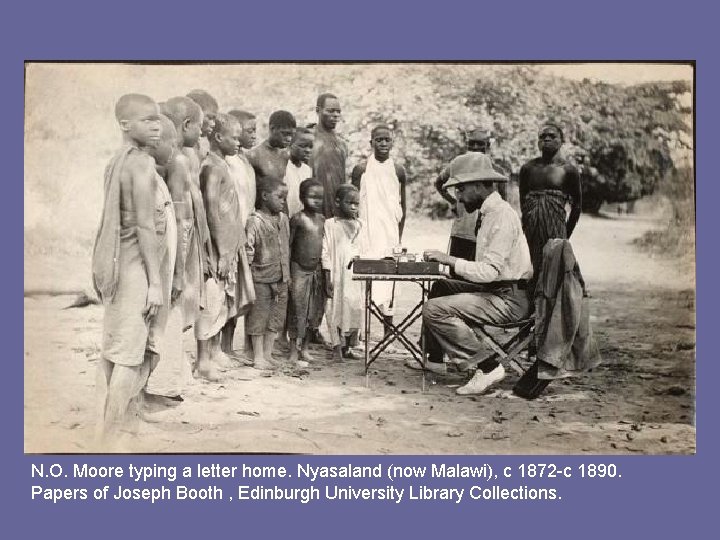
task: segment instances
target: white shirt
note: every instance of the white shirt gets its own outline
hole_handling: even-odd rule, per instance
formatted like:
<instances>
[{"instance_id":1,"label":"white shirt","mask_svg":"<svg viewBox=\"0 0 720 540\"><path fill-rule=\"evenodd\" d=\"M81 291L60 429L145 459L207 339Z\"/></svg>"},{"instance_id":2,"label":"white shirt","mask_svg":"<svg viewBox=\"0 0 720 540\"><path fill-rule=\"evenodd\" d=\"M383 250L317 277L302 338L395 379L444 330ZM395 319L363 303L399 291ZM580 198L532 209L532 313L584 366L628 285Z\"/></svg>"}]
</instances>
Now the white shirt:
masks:
<instances>
[{"instance_id":1,"label":"white shirt","mask_svg":"<svg viewBox=\"0 0 720 540\"><path fill-rule=\"evenodd\" d=\"M284 180L288 188L287 202L288 210L288 215L292 216L303 209L303 205L300 199L299 192L300 183L306 179L312 177L312 170L307 164L303 163L298 167L290 160L288 160Z\"/></svg>"},{"instance_id":2,"label":"white shirt","mask_svg":"<svg viewBox=\"0 0 720 540\"><path fill-rule=\"evenodd\" d=\"M495 191L486 198L480 209L482 217L481 227L478 231L475 261L457 260L454 267L455 273L467 280L478 283L486 283L496 281L513 281L530 278L532 274L532 266L527 242L522 229L521 221L514 209Z\"/></svg>"}]
</instances>

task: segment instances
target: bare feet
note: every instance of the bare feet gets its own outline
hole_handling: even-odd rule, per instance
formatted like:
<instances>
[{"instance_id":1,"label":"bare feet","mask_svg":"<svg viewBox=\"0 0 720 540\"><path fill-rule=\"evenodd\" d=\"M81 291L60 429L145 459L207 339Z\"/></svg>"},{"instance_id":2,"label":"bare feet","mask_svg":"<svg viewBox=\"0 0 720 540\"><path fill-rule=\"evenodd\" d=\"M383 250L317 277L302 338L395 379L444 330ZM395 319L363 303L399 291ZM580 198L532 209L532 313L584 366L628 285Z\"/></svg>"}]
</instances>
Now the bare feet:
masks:
<instances>
[{"instance_id":1,"label":"bare feet","mask_svg":"<svg viewBox=\"0 0 720 540\"><path fill-rule=\"evenodd\" d=\"M321 345L327 345L327 343L323 337L318 329L312 329L308 330L311 343Z\"/></svg>"},{"instance_id":2,"label":"bare feet","mask_svg":"<svg viewBox=\"0 0 720 540\"><path fill-rule=\"evenodd\" d=\"M333 347L333 352L332 356L334 361L338 362L342 362L343 359L342 348L340 345L337 345Z\"/></svg>"},{"instance_id":3,"label":"bare feet","mask_svg":"<svg viewBox=\"0 0 720 540\"><path fill-rule=\"evenodd\" d=\"M222 351L218 349L218 350L213 351L212 358L213 362L219 367L225 369L236 367L236 364L229 355Z\"/></svg>"},{"instance_id":4,"label":"bare feet","mask_svg":"<svg viewBox=\"0 0 720 540\"><path fill-rule=\"evenodd\" d=\"M275 366L268 360L261 356L256 356L254 359L253 368L260 370L264 370L266 371L273 370Z\"/></svg>"},{"instance_id":5,"label":"bare feet","mask_svg":"<svg viewBox=\"0 0 720 540\"><path fill-rule=\"evenodd\" d=\"M358 359L359 357L353 350L351 347L342 347L341 351L342 353L343 358L353 360Z\"/></svg>"},{"instance_id":6,"label":"bare feet","mask_svg":"<svg viewBox=\"0 0 720 540\"><path fill-rule=\"evenodd\" d=\"M208 361L199 361L196 370L197 376L210 382L218 382L220 378L215 367Z\"/></svg>"}]
</instances>

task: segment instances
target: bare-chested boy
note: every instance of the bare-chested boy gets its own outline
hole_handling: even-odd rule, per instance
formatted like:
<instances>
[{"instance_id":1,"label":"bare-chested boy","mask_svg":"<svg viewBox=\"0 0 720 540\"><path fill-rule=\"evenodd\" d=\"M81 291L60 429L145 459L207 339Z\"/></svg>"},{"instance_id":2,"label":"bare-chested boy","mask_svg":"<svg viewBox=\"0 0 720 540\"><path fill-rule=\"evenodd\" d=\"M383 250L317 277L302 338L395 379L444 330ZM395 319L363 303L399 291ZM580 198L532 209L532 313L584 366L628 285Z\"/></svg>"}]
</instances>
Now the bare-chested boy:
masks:
<instances>
[{"instance_id":1,"label":"bare-chested boy","mask_svg":"<svg viewBox=\"0 0 720 540\"><path fill-rule=\"evenodd\" d=\"M166 246L160 246L161 260L160 264L161 282L170 284L169 288L163 290L163 304L150 328L145 354L150 363L148 380L142 394L142 403L147 411L168 406L176 405L181 401L180 394L179 380L170 380L169 371L180 367L179 363L182 357L173 345L182 341L181 325L170 324L171 314L175 300L173 287L175 283L177 266L167 266L172 262L176 262L180 236L179 225L182 221L176 218L176 208L182 211L182 206L176 207L167 184L172 161L179 152L177 141L178 135L173 123L167 116L160 114L161 134L159 141L155 145L148 147L148 153L154 158L159 192L169 208L163 208L163 213L173 216L173 220L165 222L165 231L156 226L157 239L164 238ZM155 369L160 363L160 370Z\"/></svg>"},{"instance_id":2,"label":"bare-chested boy","mask_svg":"<svg viewBox=\"0 0 720 540\"><path fill-rule=\"evenodd\" d=\"M246 154L255 171L258 182L267 176L283 179L289 157L288 147L291 143L296 126L295 118L289 112L280 110L272 113L269 119L269 137Z\"/></svg>"},{"instance_id":3,"label":"bare-chested boy","mask_svg":"<svg viewBox=\"0 0 720 540\"><path fill-rule=\"evenodd\" d=\"M550 238L570 238L581 214L582 202L582 192L579 172L573 164L561 157L559 151L564 141L563 130L555 124L547 123L538 131L538 147L541 152L541 156L530 160L521 167L519 175L519 195L522 217L522 227L528 242L533 266L533 274L528 290L532 293L542 265L543 248ZM571 211L566 217L565 203L570 203Z\"/></svg>"},{"instance_id":4,"label":"bare-chested boy","mask_svg":"<svg viewBox=\"0 0 720 540\"><path fill-rule=\"evenodd\" d=\"M150 381L153 389L165 394L180 394L185 384L191 379L192 367L182 345L182 332L193 326L199 314L202 267L198 241L198 229L196 220L195 203L202 204L197 178L193 179L190 158L183 152L183 148L194 149L200 136L203 117L202 111L196 103L187 97L173 97L161 105L162 112L171 121L176 137L172 153L169 157L164 176L173 200L178 232L175 267L173 277L171 308L167 330L168 334L166 352L171 368L163 369Z\"/></svg>"},{"instance_id":5,"label":"bare-chested boy","mask_svg":"<svg viewBox=\"0 0 720 540\"><path fill-rule=\"evenodd\" d=\"M256 115L243 110L235 109L227 113L233 116L241 123L242 133L240 142L241 146L237 155L238 162L242 165L244 173L241 180L242 194L240 202L243 230L249 217L255 209L257 190L255 171L246 154L256 145ZM221 346L224 352L229 353L232 349L232 337L226 337L230 332L229 328L224 335ZM247 355L253 348L249 337L243 327L244 339L243 349Z\"/></svg>"},{"instance_id":6,"label":"bare-chested boy","mask_svg":"<svg viewBox=\"0 0 720 540\"><path fill-rule=\"evenodd\" d=\"M168 230L174 223L171 200L166 188L156 172L154 159L147 152L148 147L157 145L160 139L161 127L159 108L151 98L138 94L129 94L119 98L114 112L121 128L124 143L106 168L105 175L103 215L93 250L92 270L94 287L105 308L102 354L98 364L96 383L99 416L98 435L106 442L129 424L131 404L139 406L141 392L147 381L153 359L146 354L146 349L154 350L152 339L159 312L169 300L173 262L168 261L167 247L174 244L175 238L167 239ZM167 273L162 272L163 260Z\"/></svg>"},{"instance_id":7,"label":"bare-chested boy","mask_svg":"<svg viewBox=\"0 0 720 540\"><path fill-rule=\"evenodd\" d=\"M312 177L312 170L307 163L311 159L314 140L313 132L308 128L296 128L290 148L290 158L287 164L283 180L288 187L288 197L287 201L288 211L288 216L291 217L303 208L299 191L300 185L304 180Z\"/></svg>"},{"instance_id":8,"label":"bare-chested boy","mask_svg":"<svg viewBox=\"0 0 720 540\"><path fill-rule=\"evenodd\" d=\"M238 272L241 251L244 247L245 237L241 226L240 205L236 184L225 158L238 152L241 127L235 118L224 114L218 114L215 119L215 125L210 137L210 152L201 167L200 182L206 209L208 225L210 232L212 252L215 265L206 275L206 304L197 323L198 355L198 371L202 372L212 359L224 365L228 359L218 359L225 356L220 349L221 331L229 319L235 317L244 306L239 305L243 295L237 294L245 284L241 283L243 275Z\"/></svg>"},{"instance_id":9,"label":"bare-chested boy","mask_svg":"<svg viewBox=\"0 0 720 540\"><path fill-rule=\"evenodd\" d=\"M173 123L177 136L176 143L178 150L171 155L167 166L166 181L172 197L179 231L176 262L173 283L172 302L182 301L181 297L185 289L186 273L186 267L188 263L188 252L193 232L193 200L191 194L192 175L190 159L179 149L186 148L194 148L200 138L203 119L202 111L196 103L187 97L173 97L163 104L162 111ZM198 307L194 307L194 313L188 314L186 319L190 325L194 321Z\"/></svg>"},{"instance_id":10,"label":"bare-chested boy","mask_svg":"<svg viewBox=\"0 0 720 540\"><path fill-rule=\"evenodd\" d=\"M303 210L293 215L290 221L290 273L291 277L288 316L288 332L292 341L290 360L300 367L306 367L308 361L312 360L308 351L309 342L319 327L323 318L325 302L325 293L321 260L323 233L325 219L323 214L324 190L320 182L311 177L302 181L299 187L299 196L304 206Z\"/></svg>"},{"instance_id":11,"label":"bare-chested boy","mask_svg":"<svg viewBox=\"0 0 720 540\"><path fill-rule=\"evenodd\" d=\"M209 152L209 137L214 127L214 120L219 111L219 106L214 97L204 90L200 89L196 89L189 92L187 96L200 106L203 113L203 120L201 137L196 146L196 150L200 161L204 160Z\"/></svg>"}]
</instances>

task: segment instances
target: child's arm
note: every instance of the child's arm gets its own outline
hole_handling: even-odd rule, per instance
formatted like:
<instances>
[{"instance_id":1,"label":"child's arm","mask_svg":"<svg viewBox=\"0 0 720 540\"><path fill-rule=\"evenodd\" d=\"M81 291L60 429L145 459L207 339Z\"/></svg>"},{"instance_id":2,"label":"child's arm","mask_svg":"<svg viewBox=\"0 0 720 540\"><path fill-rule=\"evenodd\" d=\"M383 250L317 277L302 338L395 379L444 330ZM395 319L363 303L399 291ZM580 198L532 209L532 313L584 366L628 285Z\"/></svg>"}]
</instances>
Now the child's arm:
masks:
<instances>
[{"instance_id":1,"label":"child's arm","mask_svg":"<svg viewBox=\"0 0 720 540\"><path fill-rule=\"evenodd\" d=\"M402 217L399 223L399 238L401 242L403 234L407 211L406 188L406 173L404 167L400 165L396 165L396 172L400 185L400 200L402 212Z\"/></svg>"},{"instance_id":2,"label":"child's arm","mask_svg":"<svg viewBox=\"0 0 720 540\"><path fill-rule=\"evenodd\" d=\"M364 174L366 167L362 164L357 164L353 169L351 175L351 182L359 191L360 189L362 175Z\"/></svg>"},{"instance_id":3,"label":"child's arm","mask_svg":"<svg viewBox=\"0 0 720 540\"><path fill-rule=\"evenodd\" d=\"M175 265L173 276L171 299L173 303L179 298L184 288L185 276L185 258L190 235L193 225L190 197L190 180L189 163L187 157L179 153L172 160L168 167L167 183L173 202L177 225L177 245Z\"/></svg>"},{"instance_id":4,"label":"child's arm","mask_svg":"<svg viewBox=\"0 0 720 540\"><path fill-rule=\"evenodd\" d=\"M152 158L144 156L133 156L127 160L131 187L133 206L136 213L136 231L139 246L148 280L148 290L145 308L143 310L143 315L147 318L154 318L163 302L163 298L157 250L157 242L154 219L155 188L154 184L156 172Z\"/></svg>"},{"instance_id":5,"label":"child's arm","mask_svg":"<svg viewBox=\"0 0 720 540\"><path fill-rule=\"evenodd\" d=\"M255 248L257 240L258 235L257 226L255 218L252 216L248 218L246 225L246 241L245 248L248 264L252 264L254 260Z\"/></svg>"},{"instance_id":6,"label":"child's arm","mask_svg":"<svg viewBox=\"0 0 720 540\"><path fill-rule=\"evenodd\" d=\"M301 213L298 213L291 217L289 221L289 226L290 230L289 235L289 247L291 252L290 255L292 261L292 251L294 248L294 242L295 232L299 224Z\"/></svg>"},{"instance_id":7,"label":"child's arm","mask_svg":"<svg viewBox=\"0 0 720 540\"><path fill-rule=\"evenodd\" d=\"M328 221L325 221L324 228L324 232L322 242L321 267L322 267L326 296L329 298L333 298L333 287L331 270L332 266L332 262L330 254L330 246L328 236Z\"/></svg>"}]
</instances>

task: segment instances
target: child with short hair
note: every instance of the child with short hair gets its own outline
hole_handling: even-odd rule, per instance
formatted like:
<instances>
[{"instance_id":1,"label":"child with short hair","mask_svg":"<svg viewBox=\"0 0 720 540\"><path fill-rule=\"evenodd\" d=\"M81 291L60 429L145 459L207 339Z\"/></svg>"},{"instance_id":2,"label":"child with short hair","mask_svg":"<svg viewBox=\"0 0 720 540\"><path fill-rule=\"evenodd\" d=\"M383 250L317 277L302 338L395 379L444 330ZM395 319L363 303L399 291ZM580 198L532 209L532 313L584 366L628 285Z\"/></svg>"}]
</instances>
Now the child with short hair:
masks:
<instances>
[{"instance_id":1,"label":"child with short hair","mask_svg":"<svg viewBox=\"0 0 720 540\"><path fill-rule=\"evenodd\" d=\"M255 302L245 317L246 333L250 336L253 352L254 368L264 370L273 369L272 356L273 347L279 332L283 330L286 317L288 294L288 282L290 278L289 261L289 224L287 216L281 211L286 203L287 187L278 177L266 176L257 182L257 208L249 217L246 226L246 252L252 275L255 291Z\"/></svg>"},{"instance_id":2,"label":"child with short hair","mask_svg":"<svg viewBox=\"0 0 720 540\"><path fill-rule=\"evenodd\" d=\"M196 89L189 92L186 97L191 99L200 106L203 113L203 118L201 136L196 147L196 151L200 161L204 160L210 152L210 148L209 139L214 127L215 118L219 112L219 106L217 100L205 90L200 89Z\"/></svg>"},{"instance_id":3,"label":"child with short hair","mask_svg":"<svg viewBox=\"0 0 720 540\"><path fill-rule=\"evenodd\" d=\"M313 132L309 129L300 127L296 129L290 148L290 158L287 164L284 177L284 181L288 187L288 198L287 202L288 210L288 215L291 217L303 209L304 204L301 200L299 189L302 182L312 176L312 169L309 167L308 162L311 156L314 143L314 137Z\"/></svg>"},{"instance_id":4,"label":"child with short hair","mask_svg":"<svg viewBox=\"0 0 720 540\"><path fill-rule=\"evenodd\" d=\"M148 358L146 351L153 351L154 327L162 321L161 311L165 308L170 295L173 261L168 260L167 248L177 241L167 235L175 220L170 197L162 179L158 177L153 159L147 152L160 141L162 126L158 105L148 96L128 93L119 99L115 108L115 114L123 135L123 145L106 167L103 212L93 251L92 262L93 285L104 306L102 353L97 365L96 387L98 396L98 435L102 442L105 437L116 435L131 420L130 407L140 403L140 393L146 384L153 358Z\"/></svg>"},{"instance_id":5,"label":"child with short hair","mask_svg":"<svg viewBox=\"0 0 720 540\"><path fill-rule=\"evenodd\" d=\"M243 281L243 274L239 271L243 259L245 238L242 230L239 198L235 181L224 157L236 154L239 148L240 126L236 119L228 115L217 114L210 140L210 153L203 163L200 175L200 183L205 204L212 246L211 263L206 270L206 302L196 326L196 336L198 340L198 371L208 379L215 378L211 361L228 364L227 356L220 350L221 329L245 307L250 298L242 292L248 289L249 284Z\"/></svg>"},{"instance_id":6,"label":"child with short hair","mask_svg":"<svg viewBox=\"0 0 720 540\"><path fill-rule=\"evenodd\" d=\"M290 250L291 254L290 269L291 280L288 316L288 332L291 340L291 349L290 360L300 367L306 367L311 358L308 349L310 340L319 327L322 320L326 298L325 293L321 260L325 217L323 213L324 191L323 185L313 177L302 181L299 186L299 197L305 208L290 218Z\"/></svg>"},{"instance_id":7,"label":"child with short hair","mask_svg":"<svg viewBox=\"0 0 720 540\"><path fill-rule=\"evenodd\" d=\"M296 126L296 121L293 115L287 111L280 110L272 113L269 118L269 137L246 154L255 171L257 180L270 176L281 179L284 175L289 157L289 147L291 143Z\"/></svg>"},{"instance_id":8,"label":"child with short hair","mask_svg":"<svg viewBox=\"0 0 720 540\"><path fill-rule=\"evenodd\" d=\"M351 184L342 184L336 189L335 204L338 216L325 220L322 253L322 265L327 296L332 299L327 315L330 328L334 359L340 361L344 358L354 358L350 347L357 344L357 337L362 319L362 287L360 282L352 280L352 269L347 267L354 258L367 250L365 235L361 234L364 224L358 219L359 201L359 193L356 187Z\"/></svg>"},{"instance_id":9,"label":"child with short hair","mask_svg":"<svg viewBox=\"0 0 720 540\"><path fill-rule=\"evenodd\" d=\"M360 195L359 217L366 226L365 233L370 240L368 252L362 255L371 258L379 259L392 255L393 247L400 245L406 216L406 172L402 165L395 163L389 152L393 149L393 134L388 125L380 124L372 129L370 143L373 153L367 160L355 166L351 175L352 183L358 188ZM389 282L380 282L373 285L373 296L383 315L386 336L390 331L393 321L393 311L395 286Z\"/></svg>"}]
</instances>

